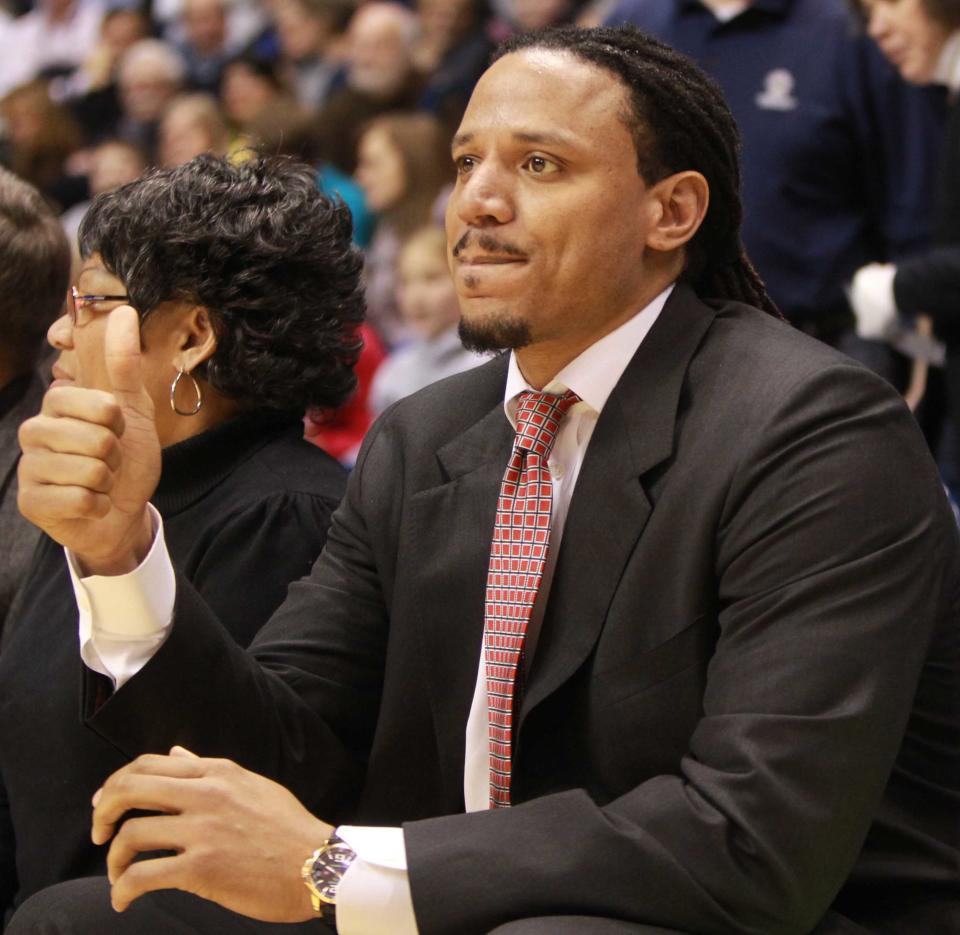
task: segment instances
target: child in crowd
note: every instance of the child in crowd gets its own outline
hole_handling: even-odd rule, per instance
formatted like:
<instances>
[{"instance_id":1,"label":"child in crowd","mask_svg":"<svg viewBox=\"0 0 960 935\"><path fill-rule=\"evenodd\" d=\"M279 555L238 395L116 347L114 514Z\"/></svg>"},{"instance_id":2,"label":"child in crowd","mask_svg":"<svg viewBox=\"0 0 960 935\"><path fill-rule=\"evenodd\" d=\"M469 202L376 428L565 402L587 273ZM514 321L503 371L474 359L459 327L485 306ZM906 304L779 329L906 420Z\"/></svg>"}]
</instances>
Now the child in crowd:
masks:
<instances>
[{"instance_id":1,"label":"child in crowd","mask_svg":"<svg viewBox=\"0 0 960 935\"><path fill-rule=\"evenodd\" d=\"M391 353L376 372L370 396L370 407L376 415L396 401L439 379L461 372L484 362L485 358L463 348L457 332L459 313L455 291L446 261L446 235L437 227L426 227L413 232L401 249L397 264L397 301L402 316L414 337Z\"/></svg>"}]
</instances>

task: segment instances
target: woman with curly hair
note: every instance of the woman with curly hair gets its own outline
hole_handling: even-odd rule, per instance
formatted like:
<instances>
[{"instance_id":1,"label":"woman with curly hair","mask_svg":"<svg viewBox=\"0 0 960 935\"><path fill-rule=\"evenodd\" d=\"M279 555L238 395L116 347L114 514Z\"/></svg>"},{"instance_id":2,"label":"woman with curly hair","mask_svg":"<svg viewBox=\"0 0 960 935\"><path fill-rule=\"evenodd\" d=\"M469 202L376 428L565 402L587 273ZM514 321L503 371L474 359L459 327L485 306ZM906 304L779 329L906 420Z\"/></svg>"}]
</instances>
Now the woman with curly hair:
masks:
<instances>
[{"instance_id":1,"label":"woman with curly hair","mask_svg":"<svg viewBox=\"0 0 960 935\"><path fill-rule=\"evenodd\" d=\"M312 169L282 159L254 160L237 167L207 155L173 169L158 171L95 200L79 231L83 265L63 316L49 328L49 340L59 352L42 418L66 418L53 401L64 384L112 391L104 338L110 312L122 305L131 305L140 317L141 369L162 449L162 476L153 500L155 525L162 524L176 566L242 645L247 645L285 596L287 583L307 573L325 541L330 515L343 493L344 473L333 459L302 439L301 416L307 407L331 408L340 404L354 388L353 366L359 350L356 329L362 317L361 254L352 244L348 210L317 192ZM101 711L109 711L111 694L123 685L96 655L109 634L93 633L81 611L81 652L94 671L81 676L76 664L77 621L70 570L62 548L45 537L34 559L20 605L12 610L0 663L0 911L7 913L32 892L56 881L104 872L105 852L89 842L90 798L102 781L129 758L85 727L75 715L79 678L100 680ZM110 477L97 477L86 492L109 489ZM175 723L187 713L165 709L154 713ZM115 601L126 600L121 578Z\"/></svg>"}]
</instances>

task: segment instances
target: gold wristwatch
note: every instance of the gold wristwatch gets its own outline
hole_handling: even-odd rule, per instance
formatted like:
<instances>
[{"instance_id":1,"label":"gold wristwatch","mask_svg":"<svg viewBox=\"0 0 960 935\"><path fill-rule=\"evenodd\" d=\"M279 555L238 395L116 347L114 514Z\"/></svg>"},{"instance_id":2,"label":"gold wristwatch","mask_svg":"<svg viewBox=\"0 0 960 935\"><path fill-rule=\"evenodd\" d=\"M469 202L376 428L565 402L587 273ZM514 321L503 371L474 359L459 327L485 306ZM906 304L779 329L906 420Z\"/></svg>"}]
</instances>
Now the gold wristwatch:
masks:
<instances>
[{"instance_id":1,"label":"gold wristwatch","mask_svg":"<svg viewBox=\"0 0 960 935\"><path fill-rule=\"evenodd\" d=\"M339 884L344 874L356 857L356 853L334 833L326 842L306 859L302 867L301 874L304 882L311 895L312 908L317 915L336 926L336 895Z\"/></svg>"}]
</instances>

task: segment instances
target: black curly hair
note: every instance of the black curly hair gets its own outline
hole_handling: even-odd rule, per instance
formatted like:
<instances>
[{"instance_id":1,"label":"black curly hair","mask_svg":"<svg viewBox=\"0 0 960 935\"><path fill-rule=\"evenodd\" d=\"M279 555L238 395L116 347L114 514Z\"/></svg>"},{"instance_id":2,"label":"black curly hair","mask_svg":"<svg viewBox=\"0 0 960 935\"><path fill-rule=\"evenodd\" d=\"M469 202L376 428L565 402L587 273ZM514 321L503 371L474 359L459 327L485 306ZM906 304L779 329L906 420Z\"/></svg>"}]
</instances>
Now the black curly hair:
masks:
<instances>
[{"instance_id":1,"label":"black curly hair","mask_svg":"<svg viewBox=\"0 0 960 935\"><path fill-rule=\"evenodd\" d=\"M215 354L196 371L220 392L246 408L300 413L307 408L331 409L343 403L356 387L353 367L363 346L357 330L365 311L360 279L363 257L351 241L352 225L348 208L321 195L310 167L282 157L255 159L238 165L204 154L176 168L156 171L94 200L79 229L81 255L99 254L108 270L123 282L143 321L164 301L187 301L207 308L218 340Z\"/></svg>"},{"instance_id":2,"label":"black curly hair","mask_svg":"<svg viewBox=\"0 0 960 935\"><path fill-rule=\"evenodd\" d=\"M635 27L626 25L588 29L559 27L518 35L501 44L494 54L494 61L507 54L533 48L565 52L618 76L629 92L631 111L623 116L634 138L640 175L649 186L678 171L691 170L702 172L710 188L710 206L702 225L688 245L683 277L701 296L742 301L781 316L746 254L741 239L742 205L740 195L739 130L720 89L693 61Z\"/></svg>"}]
</instances>

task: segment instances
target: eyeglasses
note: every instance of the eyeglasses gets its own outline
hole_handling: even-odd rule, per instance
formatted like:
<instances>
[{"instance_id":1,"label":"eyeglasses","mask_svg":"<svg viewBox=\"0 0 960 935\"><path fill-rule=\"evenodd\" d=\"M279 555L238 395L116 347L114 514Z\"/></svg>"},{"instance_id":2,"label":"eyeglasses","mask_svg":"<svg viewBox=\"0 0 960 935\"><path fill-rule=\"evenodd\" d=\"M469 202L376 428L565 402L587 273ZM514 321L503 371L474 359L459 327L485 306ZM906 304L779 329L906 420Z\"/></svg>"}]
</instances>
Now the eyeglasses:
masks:
<instances>
[{"instance_id":1,"label":"eyeglasses","mask_svg":"<svg viewBox=\"0 0 960 935\"><path fill-rule=\"evenodd\" d=\"M67 295L67 312L74 327L84 327L94 316L95 310L89 307L99 302L114 301L129 301L129 295L107 295L81 294L76 287L72 286Z\"/></svg>"}]
</instances>

